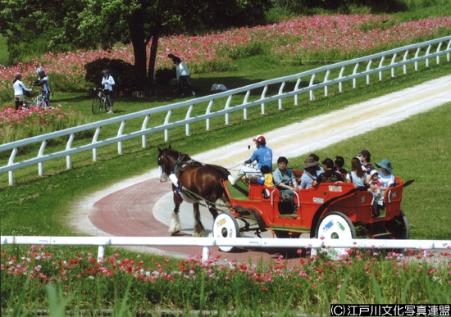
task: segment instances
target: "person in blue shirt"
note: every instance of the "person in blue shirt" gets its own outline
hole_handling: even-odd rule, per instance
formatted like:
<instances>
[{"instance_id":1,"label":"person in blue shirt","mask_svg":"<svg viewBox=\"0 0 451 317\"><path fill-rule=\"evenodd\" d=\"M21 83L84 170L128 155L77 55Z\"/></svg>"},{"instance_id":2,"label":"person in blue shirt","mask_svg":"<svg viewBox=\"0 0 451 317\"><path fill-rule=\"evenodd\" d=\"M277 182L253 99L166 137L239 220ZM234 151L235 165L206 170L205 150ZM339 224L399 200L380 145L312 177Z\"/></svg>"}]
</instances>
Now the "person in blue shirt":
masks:
<instances>
[{"instance_id":1,"label":"person in blue shirt","mask_svg":"<svg viewBox=\"0 0 451 317\"><path fill-rule=\"evenodd\" d=\"M266 146L266 140L263 135L259 135L253 140L256 144L257 148L249 159L244 162L245 165L241 167L240 171L238 173L235 177L229 175L228 179L231 184L235 185L238 180L242 177L246 175L246 177L253 176L261 176L261 167L266 166L272 170L272 150ZM253 162L257 162L254 166L250 166Z\"/></svg>"}]
</instances>

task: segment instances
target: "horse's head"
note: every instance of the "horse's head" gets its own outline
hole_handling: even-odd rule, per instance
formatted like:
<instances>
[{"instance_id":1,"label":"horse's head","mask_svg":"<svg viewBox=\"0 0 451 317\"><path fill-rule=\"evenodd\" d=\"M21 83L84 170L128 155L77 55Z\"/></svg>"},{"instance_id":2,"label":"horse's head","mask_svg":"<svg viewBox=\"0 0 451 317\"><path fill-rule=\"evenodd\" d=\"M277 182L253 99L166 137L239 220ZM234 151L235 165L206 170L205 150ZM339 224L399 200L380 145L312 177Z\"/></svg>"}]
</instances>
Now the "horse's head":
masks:
<instances>
[{"instance_id":1,"label":"horse's head","mask_svg":"<svg viewBox=\"0 0 451 317\"><path fill-rule=\"evenodd\" d=\"M191 159L189 155L177 151L172 149L170 145L166 148L162 148L158 147L157 163L160 167L161 171L160 181L163 182L167 181L170 174L175 172L176 169L180 169L183 164Z\"/></svg>"},{"instance_id":2,"label":"horse's head","mask_svg":"<svg viewBox=\"0 0 451 317\"><path fill-rule=\"evenodd\" d=\"M172 150L170 146L166 148L162 148L158 147L158 151L157 162L161 170L161 172L160 181L163 182L167 181L170 174L174 172L174 168L177 162L180 153L174 150Z\"/></svg>"}]
</instances>

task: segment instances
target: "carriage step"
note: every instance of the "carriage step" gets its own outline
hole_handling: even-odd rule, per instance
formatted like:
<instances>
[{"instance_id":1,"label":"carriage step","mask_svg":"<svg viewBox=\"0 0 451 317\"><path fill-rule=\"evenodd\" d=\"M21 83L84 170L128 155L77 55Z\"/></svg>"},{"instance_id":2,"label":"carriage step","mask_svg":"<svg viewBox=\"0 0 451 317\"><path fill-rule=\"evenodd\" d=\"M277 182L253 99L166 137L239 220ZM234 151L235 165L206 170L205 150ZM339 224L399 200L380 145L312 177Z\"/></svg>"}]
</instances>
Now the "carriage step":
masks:
<instances>
[{"instance_id":1,"label":"carriage step","mask_svg":"<svg viewBox=\"0 0 451 317\"><path fill-rule=\"evenodd\" d=\"M372 235L372 238L375 238L385 236L389 236L392 234L389 232L382 232L384 233L380 233Z\"/></svg>"},{"instance_id":2,"label":"carriage step","mask_svg":"<svg viewBox=\"0 0 451 317\"><path fill-rule=\"evenodd\" d=\"M279 217L286 218L296 218L299 216L296 214L280 214Z\"/></svg>"}]
</instances>

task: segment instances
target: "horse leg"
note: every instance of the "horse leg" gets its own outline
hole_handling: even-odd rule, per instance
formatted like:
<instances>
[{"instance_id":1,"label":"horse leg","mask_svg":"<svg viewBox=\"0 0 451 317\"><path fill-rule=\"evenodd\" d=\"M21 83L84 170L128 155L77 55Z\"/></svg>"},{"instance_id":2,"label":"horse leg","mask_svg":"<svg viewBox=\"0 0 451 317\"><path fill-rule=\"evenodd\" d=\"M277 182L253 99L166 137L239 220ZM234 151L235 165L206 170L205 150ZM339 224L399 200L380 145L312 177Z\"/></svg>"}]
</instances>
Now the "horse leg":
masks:
<instances>
[{"instance_id":1,"label":"horse leg","mask_svg":"<svg viewBox=\"0 0 451 317\"><path fill-rule=\"evenodd\" d=\"M180 223L179 212L180 204L182 203L183 199L179 193L177 193L174 189L173 194L173 198L175 205L174 209L171 216L171 220L169 230L170 235L174 235L180 231L181 227Z\"/></svg>"},{"instance_id":2,"label":"horse leg","mask_svg":"<svg viewBox=\"0 0 451 317\"><path fill-rule=\"evenodd\" d=\"M214 221L218 215L218 212L215 205L213 204L208 204L208 208L213 218Z\"/></svg>"},{"instance_id":3,"label":"horse leg","mask_svg":"<svg viewBox=\"0 0 451 317\"><path fill-rule=\"evenodd\" d=\"M204 228L201 222L200 216L199 203L195 202L194 204L193 202L193 209L195 221L194 230L193 236L203 236L205 232Z\"/></svg>"}]
</instances>

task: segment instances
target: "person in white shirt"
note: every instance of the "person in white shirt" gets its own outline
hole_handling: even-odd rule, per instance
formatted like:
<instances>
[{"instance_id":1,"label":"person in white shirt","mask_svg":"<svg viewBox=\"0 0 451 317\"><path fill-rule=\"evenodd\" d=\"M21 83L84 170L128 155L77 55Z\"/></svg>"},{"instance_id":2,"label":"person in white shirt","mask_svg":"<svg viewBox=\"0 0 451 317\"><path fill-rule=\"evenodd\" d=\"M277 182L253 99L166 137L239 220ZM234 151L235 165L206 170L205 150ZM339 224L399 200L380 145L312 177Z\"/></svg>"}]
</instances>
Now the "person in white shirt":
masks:
<instances>
[{"instance_id":1,"label":"person in white shirt","mask_svg":"<svg viewBox=\"0 0 451 317\"><path fill-rule=\"evenodd\" d=\"M17 110L23 106L24 99L24 95L28 92L29 93L31 93L32 89L31 88L27 88L22 81L22 74L18 73L17 73L13 82L13 86L15 99L15 109Z\"/></svg>"},{"instance_id":2,"label":"person in white shirt","mask_svg":"<svg viewBox=\"0 0 451 317\"><path fill-rule=\"evenodd\" d=\"M170 58L173 62L175 64L176 76L178 83L179 93L180 91L183 95L186 91L193 96L195 96L195 92L190 82L190 72L186 63L182 61L179 57L172 54L168 54L168 58Z\"/></svg>"},{"instance_id":3,"label":"person in white shirt","mask_svg":"<svg viewBox=\"0 0 451 317\"><path fill-rule=\"evenodd\" d=\"M106 69L102 71L103 77L102 75L102 80L101 84L107 100L107 107L109 108L108 113L112 114L113 112L113 100L112 102L113 87L115 83L113 76L110 74L109 70Z\"/></svg>"}]
</instances>

